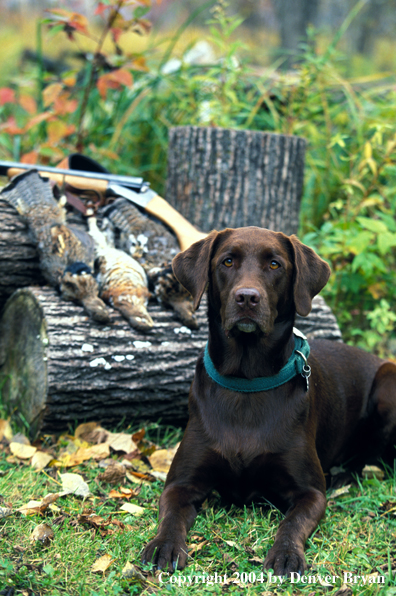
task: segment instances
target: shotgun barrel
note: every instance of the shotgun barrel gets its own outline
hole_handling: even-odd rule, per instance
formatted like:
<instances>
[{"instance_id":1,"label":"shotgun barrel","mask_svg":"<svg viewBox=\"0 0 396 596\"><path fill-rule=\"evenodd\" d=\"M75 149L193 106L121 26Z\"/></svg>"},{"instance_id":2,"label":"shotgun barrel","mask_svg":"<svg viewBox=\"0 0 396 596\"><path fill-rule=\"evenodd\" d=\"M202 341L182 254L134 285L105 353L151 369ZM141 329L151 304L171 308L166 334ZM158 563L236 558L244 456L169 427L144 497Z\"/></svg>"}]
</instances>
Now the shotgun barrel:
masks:
<instances>
[{"instance_id":1,"label":"shotgun barrel","mask_svg":"<svg viewBox=\"0 0 396 596\"><path fill-rule=\"evenodd\" d=\"M38 165L40 164L27 164L18 162L0 161L0 175L7 176L9 177L18 173L22 170L36 170L40 173L45 173L63 176L67 176L99 180L119 184L132 189L136 192L140 192L149 186L147 182L145 182L143 178L139 177L121 176L108 173L103 173L53 167Z\"/></svg>"}]
</instances>

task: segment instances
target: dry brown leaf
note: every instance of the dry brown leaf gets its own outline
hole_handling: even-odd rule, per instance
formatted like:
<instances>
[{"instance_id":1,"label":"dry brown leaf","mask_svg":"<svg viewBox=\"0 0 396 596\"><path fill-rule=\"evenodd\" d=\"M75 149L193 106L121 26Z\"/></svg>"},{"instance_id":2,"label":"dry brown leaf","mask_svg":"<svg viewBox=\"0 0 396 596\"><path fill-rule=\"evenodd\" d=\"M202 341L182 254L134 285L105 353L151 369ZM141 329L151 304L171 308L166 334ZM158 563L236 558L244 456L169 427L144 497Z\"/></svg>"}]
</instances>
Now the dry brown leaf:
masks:
<instances>
[{"instance_id":1,"label":"dry brown leaf","mask_svg":"<svg viewBox=\"0 0 396 596\"><path fill-rule=\"evenodd\" d=\"M48 506L55 502L59 498L60 494L58 493L50 493L40 501L32 500L18 509L16 510L25 515L32 515L42 513L48 508Z\"/></svg>"},{"instance_id":2,"label":"dry brown leaf","mask_svg":"<svg viewBox=\"0 0 396 596\"><path fill-rule=\"evenodd\" d=\"M146 430L143 428L141 429L132 435L132 438L135 443L137 443L143 439L145 435Z\"/></svg>"},{"instance_id":3,"label":"dry brown leaf","mask_svg":"<svg viewBox=\"0 0 396 596\"><path fill-rule=\"evenodd\" d=\"M36 452L38 448L32 446L12 441L9 446L12 454L20 459L30 459Z\"/></svg>"},{"instance_id":4,"label":"dry brown leaf","mask_svg":"<svg viewBox=\"0 0 396 596\"><path fill-rule=\"evenodd\" d=\"M132 474L131 472L127 471L126 474L126 478L132 482L133 483L141 485L142 484L150 485L150 482L137 476Z\"/></svg>"},{"instance_id":5,"label":"dry brown leaf","mask_svg":"<svg viewBox=\"0 0 396 596\"><path fill-rule=\"evenodd\" d=\"M119 492L118 490L113 489L109 492L108 497L109 498L122 499L129 499L136 495L136 493L131 489L126 489L122 487Z\"/></svg>"},{"instance_id":6,"label":"dry brown leaf","mask_svg":"<svg viewBox=\"0 0 396 596\"><path fill-rule=\"evenodd\" d=\"M86 433L90 433L98 427L99 427L99 423L95 422L88 422L90 423L85 423L78 425L75 431L74 436L76 439L81 438L81 435L83 435Z\"/></svg>"},{"instance_id":7,"label":"dry brown leaf","mask_svg":"<svg viewBox=\"0 0 396 596\"><path fill-rule=\"evenodd\" d=\"M131 514L137 516L139 516L146 512L144 508L134 504L130 503L125 503L121 508L121 510L126 511Z\"/></svg>"},{"instance_id":8,"label":"dry brown leaf","mask_svg":"<svg viewBox=\"0 0 396 596\"><path fill-rule=\"evenodd\" d=\"M51 527L47 524L44 523L37 526L33 531L30 537L30 541L33 542L37 541L41 542L44 546L48 546L54 537L54 533Z\"/></svg>"},{"instance_id":9,"label":"dry brown leaf","mask_svg":"<svg viewBox=\"0 0 396 596\"><path fill-rule=\"evenodd\" d=\"M156 471L164 473L168 473L169 469L177 450L178 445L171 449L163 449L155 451L152 455L148 457L148 458L153 469Z\"/></svg>"},{"instance_id":10,"label":"dry brown leaf","mask_svg":"<svg viewBox=\"0 0 396 596\"><path fill-rule=\"evenodd\" d=\"M4 437L7 441L11 441L11 440L13 436L12 430L10 424L8 420L0 419L0 442Z\"/></svg>"},{"instance_id":11,"label":"dry brown leaf","mask_svg":"<svg viewBox=\"0 0 396 596\"><path fill-rule=\"evenodd\" d=\"M204 541L197 544L190 544L189 546L188 553L190 556L195 553L201 550L205 545L209 543L209 541L208 540L204 540Z\"/></svg>"},{"instance_id":12,"label":"dry brown leaf","mask_svg":"<svg viewBox=\"0 0 396 596\"><path fill-rule=\"evenodd\" d=\"M40 451L36 451L33 456L31 462L31 466L35 469L39 471L43 469L48 466L50 462L54 459L53 456L47 453Z\"/></svg>"},{"instance_id":13,"label":"dry brown leaf","mask_svg":"<svg viewBox=\"0 0 396 596\"><path fill-rule=\"evenodd\" d=\"M114 559L109 555L105 554L95 561L90 570L94 573L101 572L105 572L109 567L112 563Z\"/></svg>"},{"instance_id":14,"label":"dry brown leaf","mask_svg":"<svg viewBox=\"0 0 396 596\"><path fill-rule=\"evenodd\" d=\"M111 484L118 484L124 481L126 474L126 470L124 465L118 462L114 462L106 468L104 472L100 473L97 477L99 481Z\"/></svg>"}]
</instances>

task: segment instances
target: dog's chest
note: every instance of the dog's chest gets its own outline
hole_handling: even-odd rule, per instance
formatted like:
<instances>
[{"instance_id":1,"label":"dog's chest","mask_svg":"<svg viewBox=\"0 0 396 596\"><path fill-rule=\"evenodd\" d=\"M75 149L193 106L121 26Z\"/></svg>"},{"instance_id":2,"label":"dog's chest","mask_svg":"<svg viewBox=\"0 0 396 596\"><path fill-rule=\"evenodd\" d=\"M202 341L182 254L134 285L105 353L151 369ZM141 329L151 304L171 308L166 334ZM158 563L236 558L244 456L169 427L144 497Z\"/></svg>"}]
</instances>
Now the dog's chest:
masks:
<instances>
[{"instance_id":1,"label":"dog's chest","mask_svg":"<svg viewBox=\"0 0 396 596\"><path fill-rule=\"evenodd\" d=\"M307 407L303 402L299 408L290 408L286 402L274 404L274 396L267 391L264 397L258 394L250 395L242 394L229 398L228 403L222 402L220 408L215 399L206 401L202 406L201 415L205 433L210 442L211 449L227 461L235 473L241 473L252 465L255 460L259 459L264 465L267 458L287 452L292 447L304 426L307 412Z\"/></svg>"}]
</instances>

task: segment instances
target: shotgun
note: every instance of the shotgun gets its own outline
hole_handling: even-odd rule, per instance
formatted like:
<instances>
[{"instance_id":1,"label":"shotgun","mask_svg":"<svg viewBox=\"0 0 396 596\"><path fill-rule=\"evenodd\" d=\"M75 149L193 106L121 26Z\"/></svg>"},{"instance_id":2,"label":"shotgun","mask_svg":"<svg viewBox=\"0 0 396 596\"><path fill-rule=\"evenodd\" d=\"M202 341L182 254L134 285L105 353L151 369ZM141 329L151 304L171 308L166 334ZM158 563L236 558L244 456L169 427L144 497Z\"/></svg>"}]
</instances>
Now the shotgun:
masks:
<instances>
[{"instance_id":1,"label":"shotgun","mask_svg":"<svg viewBox=\"0 0 396 596\"><path fill-rule=\"evenodd\" d=\"M60 168L15 162L0 161L0 176L6 176L10 178L27 170L36 170L42 176L62 185L67 184L79 190L85 190L96 191L106 196L118 196L128 200L165 223L172 229L177 238L182 252L193 243L206 237L204 233L200 232L166 201L150 188L148 183L141 177L120 176L109 173L93 160L82 155L74 154L70 157L78 158L79 165L83 163L91 167L93 171L77 169Z\"/></svg>"}]
</instances>

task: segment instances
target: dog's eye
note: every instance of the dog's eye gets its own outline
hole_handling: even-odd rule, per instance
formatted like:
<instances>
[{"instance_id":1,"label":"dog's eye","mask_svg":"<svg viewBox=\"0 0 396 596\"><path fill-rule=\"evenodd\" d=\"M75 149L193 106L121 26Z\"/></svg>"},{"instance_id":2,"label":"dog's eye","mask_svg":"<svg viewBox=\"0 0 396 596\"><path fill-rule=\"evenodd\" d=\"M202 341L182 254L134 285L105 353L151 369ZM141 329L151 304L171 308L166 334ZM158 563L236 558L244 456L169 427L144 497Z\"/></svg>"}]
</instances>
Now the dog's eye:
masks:
<instances>
[{"instance_id":1,"label":"dog's eye","mask_svg":"<svg viewBox=\"0 0 396 596\"><path fill-rule=\"evenodd\" d=\"M278 269L280 266L280 265L277 261L273 260L274 261L271 261L270 265L269 265L272 270Z\"/></svg>"},{"instance_id":2,"label":"dog's eye","mask_svg":"<svg viewBox=\"0 0 396 596\"><path fill-rule=\"evenodd\" d=\"M223 262L223 264L227 267L231 267L233 263L233 259L231 258L226 258Z\"/></svg>"}]
</instances>

